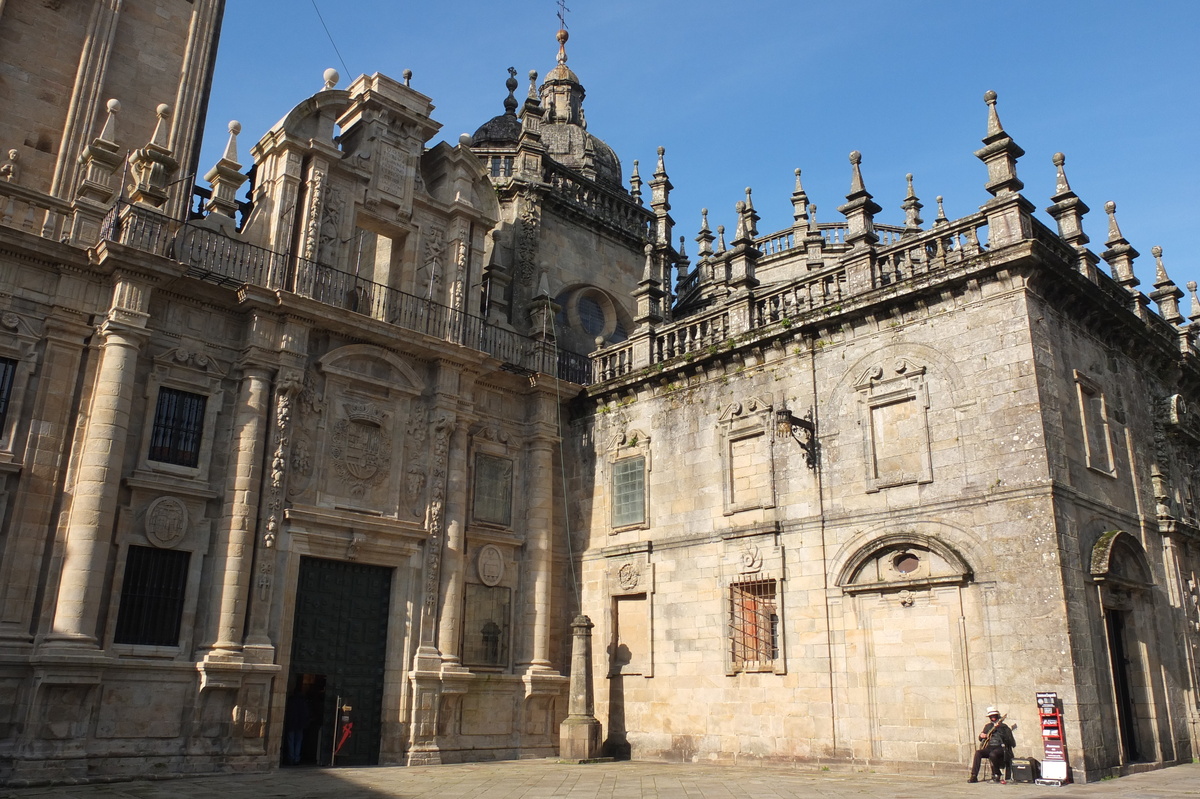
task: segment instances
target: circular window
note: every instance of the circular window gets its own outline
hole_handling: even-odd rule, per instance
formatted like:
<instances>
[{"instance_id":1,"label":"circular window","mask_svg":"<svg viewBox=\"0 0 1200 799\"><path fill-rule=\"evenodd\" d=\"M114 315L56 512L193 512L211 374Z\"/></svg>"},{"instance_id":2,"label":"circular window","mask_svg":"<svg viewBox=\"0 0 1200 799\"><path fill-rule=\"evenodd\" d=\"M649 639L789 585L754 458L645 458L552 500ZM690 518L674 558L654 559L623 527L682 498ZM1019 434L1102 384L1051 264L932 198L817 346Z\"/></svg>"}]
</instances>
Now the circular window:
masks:
<instances>
[{"instance_id":1,"label":"circular window","mask_svg":"<svg viewBox=\"0 0 1200 799\"><path fill-rule=\"evenodd\" d=\"M607 320L605 310L591 293L579 297L576 305L581 326L586 333L591 336L599 336L605 333Z\"/></svg>"},{"instance_id":2,"label":"circular window","mask_svg":"<svg viewBox=\"0 0 1200 799\"><path fill-rule=\"evenodd\" d=\"M920 559L914 554L910 552L899 553L894 559L893 564L894 568L901 574L910 574L916 571L920 564Z\"/></svg>"}]
</instances>

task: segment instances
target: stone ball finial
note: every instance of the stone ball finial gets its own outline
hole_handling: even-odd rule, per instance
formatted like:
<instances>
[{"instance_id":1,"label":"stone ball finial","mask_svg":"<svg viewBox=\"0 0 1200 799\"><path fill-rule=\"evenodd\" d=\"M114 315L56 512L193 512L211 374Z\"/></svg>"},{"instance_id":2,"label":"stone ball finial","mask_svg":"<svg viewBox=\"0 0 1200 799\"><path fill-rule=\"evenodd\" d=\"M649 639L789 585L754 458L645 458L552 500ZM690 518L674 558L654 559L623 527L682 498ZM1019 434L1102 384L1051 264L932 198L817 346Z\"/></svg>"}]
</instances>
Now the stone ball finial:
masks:
<instances>
[{"instance_id":1,"label":"stone ball finial","mask_svg":"<svg viewBox=\"0 0 1200 799\"><path fill-rule=\"evenodd\" d=\"M997 100L997 93L992 90L987 90L984 95L984 99L987 104L994 104Z\"/></svg>"},{"instance_id":2,"label":"stone ball finial","mask_svg":"<svg viewBox=\"0 0 1200 799\"><path fill-rule=\"evenodd\" d=\"M1052 163L1057 167L1062 167L1065 163L1065 155L1061 152L1055 152L1052 157Z\"/></svg>"},{"instance_id":3,"label":"stone ball finial","mask_svg":"<svg viewBox=\"0 0 1200 799\"><path fill-rule=\"evenodd\" d=\"M748 186L748 187L745 188L745 194L749 196L752 192L752 188Z\"/></svg>"},{"instance_id":4,"label":"stone ball finial","mask_svg":"<svg viewBox=\"0 0 1200 799\"><path fill-rule=\"evenodd\" d=\"M913 182L914 178L914 177L913 173L906 173L906 181L911 184Z\"/></svg>"},{"instance_id":5,"label":"stone ball finial","mask_svg":"<svg viewBox=\"0 0 1200 799\"><path fill-rule=\"evenodd\" d=\"M240 134L242 130L242 124L237 120L231 120L228 124L228 132L235 136Z\"/></svg>"},{"instance_id":6,"label":"stone ball finial","mask_svg":"<svg viewBox=\"0 0 1200 799\"><path fill-rule=\"evenodd\" d=\"M1115 213L1116 208L1116 204L1112 201L1107 201L1104 206L1105 212L1111 215L1111 214Z\"/></svg>"},{"instance_id":7,"label":"stone ball finial","mask_svg":"<svg viewBox=\"0 0 1200 799\"><path fill-rule=\"evenodd\" d=\"M530 70L528 73L528 78L531 82L535 82L538 78L538 74L537 70Z\"/></svg>"},{"instance_id":8,"label":"stone ball finial","mask_svg":"<svg viewBox=\"0 0 1200 799\"><path fill-rule=\"evenodd\" d=\"M723 225L719 225L717 229L718 233L720 234L724 234L725 230L725 226Z\"/></svg>"},{"instance_id":9,"label":"stone ball finial","mask_svg":"<svg viewBox=\"0 0 1200 799\"><path fill-rule=\"evenodd\" d=\"M644 247L644 254L648 257L652 255L653 251L653 246L648 243Z\"/></svg>"},{"instance_id":10,"label":"stone ball finial","mask_svg":"<svg viewBox=\"0 0 1200 799\"><path fill-rule=\"evenodd\" d=\"M461 146L469 147L473 145L473 138L470 134L463 132L459 137L459 142Z\"/></svg>"},{"instance_id":11,"label":"stone ball finial","mask_svg":"<svg viewBox=\"0 0 1200 799\"><path fill-rule=\"evenodd\" d=\"M1151 253L1154 258L1160 258L1162 255L1162 247L1156 245L1151 248Z\"/></svg>"},{"instance_id":12,"label":"stone ball finial","mask_svg":"<svg viewBox=\"0 0 1200 799\"><path fill-rule=\"evenodd\" d=\"M156 113L158 117L164 119L170 114L171 110L170 106L164 103L160 103L156 108Z\"/></svg>"},{"instance_id":13,"label":"stone ball finial","mask_svg":"<svg viewBox=\"0 0 1200 799\"><path fill-rule=\"evenodd\" d=\"M1198 288L1198 285L1196 281L1188 281L1186 285L1189 292L1196 292Z\"/></svg>"},{"instance_id":14,"label":"stone ball finial","mask_svg":"<svg viewBox=\"0 0 1200 799\"><path fill-rule=\"evenodd\" d=\"M701 212L703 216L707 216L709 212L710 211L706 208L702 208Z\"/></svg>"},{"instance_id":15,"label":"stone ball finial","mask_svg":"<svg viewBox=\"0 0 1200 799\"><path fill-rule=\"evenodd\" d=\"M340 75L336 69L332 68L327 68L323 73L324 84L326 89L331 89L336 86L340 79Z\"/></svg>"},{"instance_id":16,"label":"stone ball finial","mask_svg":"<svg viewBox=\"0 0 1200 799\"><path fill-rule=\"evenodd\" d=\"M738 201L735 205L736 212L740 214L744 212L746 207L744 201Z\"/></svg>"},{"instance_id":17,"label":"stone ball finial","mask_svg":"<svg viewBox=\"0 0 1200 799\"><path fill-rule=\"evenodd\" d=\"M661 157L665 154L665 147L662 146L658 146L656 150L657 155Z\"/></svg>"},{"instance_id":18,"label":"stone ball finial","mask_svg":"<svg viewBox=\"0 0 1200 799\"><path fill-rule=\"evenodd\" d=\"M798 179L801 175L801 170L800 168L796 168L795 170L794 168L794 174Z\"/></svg>"},{"instance_id":19,"label":"stone ball finial","mask_svg":"<svg viewBox=\"0 0 1200 799\"><path fill-rule=\"evenodd\" d=\"M943 198L944 199L942 195L938 195L937 197L936 195L935 201L939 204L943 202Z\"/></svg>"},{"instance_id":20,"label":"stone ball finial","mask_svg":"<svg viewBox=\"0 0 1200 799\"><path fill-rule=\"evenodd\" d=\"M406 69L402 71L402 78L405 82L406 85L408 85L412 78L413 74L412 69Z\"/></svg>"},{"instance_id":21,"label":"stone ball finial","mask_svg":"<svg viewBox=\"0 0 1200 799\"><path fill-rule=\"evenodd\" d=\"M849 155L849 160L851 164L856 165L861 164L862 156L860 151L854 150Z\"/></svg>"},{"instance_id":22,"label":"stone ball finial","mask_svg":"<svg viewBox=\"0 0 1200 799\"><path fill-rule=\"evenodd\" d=\"M107 111L111 114L116 114L120 112L122 107L120 101L114 98L107 101L106 105Z\"/></svg>"},{"instance_id":23,"label":"stone ball finial","mask_svg":"<svg viewBox=\"0 0 1200 799\"><path fill-rule=\"evenodd\" d=\"M19 153L17 149L13 148L8 150L8 158L12 161L17 161L19 158Z\"/></svg>"}]
</instances>

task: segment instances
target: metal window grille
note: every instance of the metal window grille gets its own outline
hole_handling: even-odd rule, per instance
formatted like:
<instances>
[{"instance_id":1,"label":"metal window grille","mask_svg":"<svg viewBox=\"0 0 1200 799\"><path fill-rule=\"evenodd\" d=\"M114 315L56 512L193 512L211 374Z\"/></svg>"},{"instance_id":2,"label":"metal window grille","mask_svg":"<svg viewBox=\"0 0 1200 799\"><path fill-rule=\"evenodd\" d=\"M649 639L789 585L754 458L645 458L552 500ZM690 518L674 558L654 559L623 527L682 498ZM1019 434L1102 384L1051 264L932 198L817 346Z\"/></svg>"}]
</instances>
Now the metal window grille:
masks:
<instances>
[{"instance_id":1,"label":"metal window grille","mask_svg":"<svg viewBox=\"0 0 1200 799\"><path fill-rule=\"evenodd\" d=\"M462 659L465 666L506 666L508 661L509 645L510 588L501 586L490 586L475 584L466 584L464 594L464 606Z\"/></svg>"},{"instance_id":2,"label":"metal window grille","mask_svg":"<svg viewBox=\"0 0 1200 799\"><path fill-rule=\"evenodd\" d=\"M195 468L199 464L200 448L207 397L170 388L160 388L155 415L148 458L154 461Z\"/></svg>"},{"instance_id":3,"label":"metal window grille","mask_svg":"<svg viewBox=\"0 0 1200 799\"><path fill-rule=\"evenodd\" d=\"M178 644L190 556L190 552L137 546L130 546L128 551L114 638L114 643L125 644L163 646L174 646Z\"/></svg>"},{"instance_id":4,"label":"metal window grille","mask_svg":"<svg viewBox=\"0 0 1200 799\"><path fill-rule=\"evenodd\" d=\"M645 461L644 457L639 456L617 460L614 465L612 515L613 526L620 526L643 523L645 519L645 494L644 485Z\"/></svg>"},{"instance_id":5,"label":"metal window grille","mask_svg":"<svg viewBox=\"0 0 1200 799\"><path fill-rule=\"evenodd\" d=\"M733 584L730 589L730 634L733 667L739 671L771 670L778 656L779 624L776 603L776 587L774 578Z\"/></svg>"},{"instance_id":6,"label":"metal window grille","mask_svg":"<svg viewBox=\"0 0 1200 799\"><path fill-rule=\"evenodd\" d=\"M480 454L476 458L474 501L474 518L478 520L503 525L511 524L512 492L512 460Z\"/></svg>"},{"instance_id":7,"label":"metal window grille","mask_svg":"<svg viewBox=\"0 0 1200 799\"><path fill-rule=\"evenodd\" d=\"M0 439L6 429L7 415L17 364L16 360L5 358L0 358Z\"/></svg>"}]
</instances>

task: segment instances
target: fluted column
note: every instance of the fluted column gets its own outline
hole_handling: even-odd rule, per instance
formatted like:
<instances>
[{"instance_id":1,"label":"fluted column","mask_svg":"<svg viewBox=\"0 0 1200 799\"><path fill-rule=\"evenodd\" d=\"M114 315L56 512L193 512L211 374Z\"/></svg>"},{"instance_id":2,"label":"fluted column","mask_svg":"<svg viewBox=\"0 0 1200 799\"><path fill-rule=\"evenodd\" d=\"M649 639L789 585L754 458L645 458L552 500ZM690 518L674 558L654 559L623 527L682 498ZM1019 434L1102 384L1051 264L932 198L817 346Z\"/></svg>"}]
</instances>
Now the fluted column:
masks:
<instances>
[{"instance_id":1,"label":"fluted column","mask_svg":"<svg viewBox=\"0 0 1200 799\"><path fill-rule=\"evenodd\" d=\"M525 627L531 632L528 646L529 660L521 665L531 671L548 670L552 667L549 658L549 639L551 610L553 510L553 442L546 438L535 438L529 443L528 452L531 479L529 484L526 543L528 554L525 579L524 605Z\"/></svg>"},{"instance_id":2,"label":"fluted column","mask_svg":"<svg viewBox=\"0 0 1200 799\"><path fill-rule=\"evenodd\" d=\"M51 632L45 641L50 645L97 647L97 623L108 558L129 424L131 402L136 386L136 363L145 334L109 319L99 331L104 340L89 410L87 431L83 439L78 475L73 487L60 584Z\"/></svg>"},{"instance_id":3,"label":"fluted column","mask_svg":"<svg viewBox=\"0 0 1200 799\"><path fill-rule=\"evenodd\" d=\"M220 588L210 611L209 649L205 659L223 659L237 656L240 651L249 595L262 476L261 472L270 400L270 371L263 366L246 366L240 386L233 430L233 448L226 478L223 509L216 536L213 574L220 576Z\"/></svg>"}]
</instances>

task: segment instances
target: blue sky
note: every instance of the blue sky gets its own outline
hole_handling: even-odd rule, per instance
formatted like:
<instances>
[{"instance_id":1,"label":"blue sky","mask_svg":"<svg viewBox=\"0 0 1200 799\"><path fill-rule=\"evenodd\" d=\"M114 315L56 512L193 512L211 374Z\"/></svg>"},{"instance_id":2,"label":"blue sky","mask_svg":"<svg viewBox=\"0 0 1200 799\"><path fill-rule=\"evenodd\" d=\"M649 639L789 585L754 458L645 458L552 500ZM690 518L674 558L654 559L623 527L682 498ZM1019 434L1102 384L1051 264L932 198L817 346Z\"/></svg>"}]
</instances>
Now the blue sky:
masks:
<instances>
[{"instance_id":1,"label":"blue sky","mask_svg":"<svg viewBox=\"0 0 1200 799\"><path fill-rule=\"evenodd\" d=\"M635 158L647 178L661 144L673 185L672 214L692 256L702 207L710 208L710 224L734 228L734 205L751 185L762 234L791 225L790 195L797 166L820 221L834 221L850 183L849 151L861 150L866 187L884 209L876 221L902 224L905 174L912 171L927 226L936 215L935 196L942 194L949 217L966 216L987 200L985 166L972 155L986 130L985 90L996 90L1004 128L1026 152L1017 170L1043 221L1054 187L1053 152L1063 151L1071 187L1093 209L1084 221L1094 252L1103 252L1107 231L1104 203L1113 199L1124 236L1143 254L1135 264L1143 292L1154 290L1153 245L1163 246L1167 271L1178 286L1200 278L1196 239L1200 208L1200 166L1190 138L1200 125L1200 64L1195 54L1200 35L1200 3L1193 0L1045 0L885 2L881 0L740 0L568 0L569 62L585 87L588 127L617 151L627 179ZM220 158L229 119L241 120L240 152L245 163L251 144L292 107L319 89L327 66L342 72L341 88L359 73L381 72L398 79L405 68L413 70L412 87L432 97L442 130L435 138L453 142L502 110L508 66L517 68L523 91L530 68L544 75L555 64L557 19L555 0L465 0L446 4L350 0L316 0L344 66L310 0L229 0L220 47L200 172Z\"/></svg>"}]
</instances>

